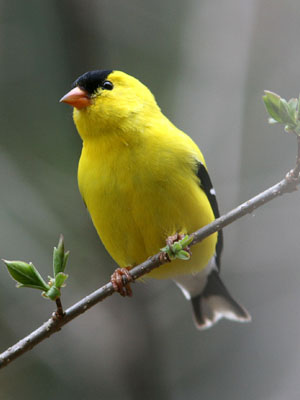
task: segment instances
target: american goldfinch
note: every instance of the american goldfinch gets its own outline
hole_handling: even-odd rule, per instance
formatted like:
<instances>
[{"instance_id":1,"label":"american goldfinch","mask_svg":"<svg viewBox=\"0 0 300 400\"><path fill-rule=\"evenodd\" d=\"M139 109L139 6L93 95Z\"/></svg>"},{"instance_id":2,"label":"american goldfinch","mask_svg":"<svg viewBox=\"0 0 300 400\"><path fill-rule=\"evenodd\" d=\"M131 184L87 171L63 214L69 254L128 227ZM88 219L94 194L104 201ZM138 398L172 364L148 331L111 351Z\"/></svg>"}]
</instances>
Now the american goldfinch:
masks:
<instances>
[{"instance_id":1,"label":"american goldfinch","mask_svg":"<svg viewBox=\"0 0 300 400\"><path fill-rule=\"evenodd\" d=\"M79 189L100 238L106 248L120 268L112 276L112 284L120 293L130 295L130 287L122 288L122 275L128 273L129 268L142 262L162 248L167 238L174 240L184 234L189 234L211 222L219 216L219 212L214 189L211 182L203 155L192 139L176 127L164 116L149 89L138 80L121 71L111 70L98 70L84 73L73 84L72 89L60 100L74 107L73 118L83 144L78 170ZM185 261L177 259L150 272L147 276L159 279L172 278L192 305L195 324L198 329L208 328L222 318L243 322L251 320L248 312L232 298L219 276L223 237L221 231L212 235L193 247L191 260Z\"/></svg>"}]
</instances>

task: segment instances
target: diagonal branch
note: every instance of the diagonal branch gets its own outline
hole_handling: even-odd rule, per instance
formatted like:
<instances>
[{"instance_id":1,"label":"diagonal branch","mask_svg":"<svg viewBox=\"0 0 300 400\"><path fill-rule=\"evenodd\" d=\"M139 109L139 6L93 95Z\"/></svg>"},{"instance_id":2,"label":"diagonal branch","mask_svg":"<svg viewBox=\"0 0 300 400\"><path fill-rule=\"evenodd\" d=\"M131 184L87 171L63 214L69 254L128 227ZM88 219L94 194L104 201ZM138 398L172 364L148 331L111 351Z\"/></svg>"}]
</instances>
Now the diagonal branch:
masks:
<instances>
[{"instance_id":1,"label":"diagonal branch","mask_svg":"<svg viewBox=\"0 0 300 400\"><path fill-rule=\"evenodd\" d=\"M55 315L34 331L1 354L0 355L0 369L6 366L12 361L26 352L30 350L44 340L60 330L65 325L93 306L107 297L115 293L112 284L109 282L89 295L82 299L66 310L64 315L60 317ZM281 195L295 191L300 181L299 175L300 169L300 137L297 135L298 150L296 164L295 168L290 171L283 180L240 205L214 221L210 224L198 230L192 234L194 238L190 246L195 245L213 233L218 231L245 215L250 214L256 209ZM130 270L131 277L135 280L168 261L166 257L162 257L162 253L158 253L139 265ZM126 277L123 277L124 283L128 283Z\"/></svg>"}]
</instances>

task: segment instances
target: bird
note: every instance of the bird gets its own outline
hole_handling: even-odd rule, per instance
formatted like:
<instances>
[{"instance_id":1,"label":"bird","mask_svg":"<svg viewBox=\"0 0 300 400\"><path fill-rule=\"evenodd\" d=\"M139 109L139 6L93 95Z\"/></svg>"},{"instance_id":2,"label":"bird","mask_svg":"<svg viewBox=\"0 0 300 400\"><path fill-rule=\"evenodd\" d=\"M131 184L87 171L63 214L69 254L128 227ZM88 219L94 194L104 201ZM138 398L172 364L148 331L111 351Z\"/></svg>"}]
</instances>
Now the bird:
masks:
<instances>
[{"instance_id":1,"label":"bird","mask_svg":"<svg viewBox=\"0 0 300 400\"><path fill-rule=\"evenodd\" d=\"M137 79L121 71L111 69L86 72L75 80L70 91L59 100L73 106L73 121L82 140L82 150L78 167L78 182L79 190L101 241L118 266L111 279L114 289L124 296L133 294L129 284L123 285L123 274L130 280L129 270L161 250L166 242L170 244L212 222L220 215L216 197L202 152L191 138L172 123L162 112L150 90ZM188 261L177 259L147 273L148 278L172 279L192 305L194 324L200 330L207 329L223 318L246 323L252 319L247 310L233 298L220 278L220 267L224 233L220 231L211 235L193 247L192 256Z\"/></svg>"}]
</instances>

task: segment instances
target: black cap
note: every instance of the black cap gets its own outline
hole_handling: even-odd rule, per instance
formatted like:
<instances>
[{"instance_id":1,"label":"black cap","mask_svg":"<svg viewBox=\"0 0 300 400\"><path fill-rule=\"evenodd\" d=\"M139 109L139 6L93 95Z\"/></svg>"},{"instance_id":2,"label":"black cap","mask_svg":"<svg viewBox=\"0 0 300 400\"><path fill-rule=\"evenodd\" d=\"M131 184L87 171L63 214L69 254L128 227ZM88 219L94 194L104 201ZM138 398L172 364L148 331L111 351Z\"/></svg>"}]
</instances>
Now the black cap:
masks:
<instances>
[{"instance_id":1,"label":"black cap","mask_svg":"<svg viewBox=\"0 0 300 400\"><path fill-rule=\"evenodd\" d=\"M85 90L90 94L92 94L100 87L101 87L108 76L113 70L97 70L93 71L90 71L85 73L75 80L73 84L72 83L72 88L77 87L77 86Z\"/></svg>"}]
</instances>

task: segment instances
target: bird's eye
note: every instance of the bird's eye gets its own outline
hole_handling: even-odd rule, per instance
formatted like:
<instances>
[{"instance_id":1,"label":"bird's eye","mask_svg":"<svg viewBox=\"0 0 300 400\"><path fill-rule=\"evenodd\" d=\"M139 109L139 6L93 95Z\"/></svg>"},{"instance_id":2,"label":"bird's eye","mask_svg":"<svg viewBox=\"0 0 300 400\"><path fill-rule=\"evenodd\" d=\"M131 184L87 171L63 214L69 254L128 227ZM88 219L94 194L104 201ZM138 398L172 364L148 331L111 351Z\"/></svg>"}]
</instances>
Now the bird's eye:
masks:
<instances>
[{"instance_id":1,"label":"bird's eye","mask_svg":"<svg viewBox=\"0 0 300 400\"><path fill-rule=\"evenodd\" d=\"M106 90L111 90L113 89L113 85L112 82L108 81L104 81L102 85L102 88Z\"/></svg>"}]
</instances>

